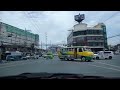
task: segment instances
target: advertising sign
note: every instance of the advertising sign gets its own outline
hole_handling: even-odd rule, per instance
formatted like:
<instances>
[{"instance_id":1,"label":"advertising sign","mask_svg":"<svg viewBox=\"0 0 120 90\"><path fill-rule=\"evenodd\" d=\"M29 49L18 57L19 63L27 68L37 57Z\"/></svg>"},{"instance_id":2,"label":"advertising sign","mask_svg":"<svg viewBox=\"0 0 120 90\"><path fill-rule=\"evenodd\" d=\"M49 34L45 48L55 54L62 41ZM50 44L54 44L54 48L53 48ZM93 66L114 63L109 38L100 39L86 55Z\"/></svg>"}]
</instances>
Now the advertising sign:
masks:
<instances>
[{"instance_id":1,"label":"advertising sign","mask_svg":"<svg viewBox=\"0 0 120 90\"><path fill-rule=\"evenodd\" d=\"M81 21L85 19L85 15L83 14L79 15L81 14L77 15L74 16L75 21L79 22L83 22Z\"/></svg>"}]
</instances>

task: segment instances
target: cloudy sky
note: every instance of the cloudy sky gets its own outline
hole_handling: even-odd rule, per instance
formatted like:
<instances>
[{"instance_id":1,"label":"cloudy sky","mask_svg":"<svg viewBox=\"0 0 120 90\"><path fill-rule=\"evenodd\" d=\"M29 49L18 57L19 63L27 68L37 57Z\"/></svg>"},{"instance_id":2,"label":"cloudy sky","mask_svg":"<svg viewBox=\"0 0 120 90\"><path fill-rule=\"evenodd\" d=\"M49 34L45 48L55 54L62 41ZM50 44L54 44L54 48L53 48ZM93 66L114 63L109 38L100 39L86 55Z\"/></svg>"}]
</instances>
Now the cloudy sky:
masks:
<instances>
[{"instance_id":1,"label":"cloudy sky","mask_svg":"<svg viewBox=\"0 0 120 90\"><path fill-rule=\"evenodd\" d=\"M31 30L32 33L39 34L40 38L40 42L41 40L44 44L45 42L45 34L47 31L47 40L49 44L51 40L51 43L59 43L66 42L68 33L70 33L67 31L73 27L73 25L77 24L78 23L74 21L74 15L81 13L81 14L85 14L85 19L83 22L88 24L88 26L93 26L100 22L102 22L106 24L107 30L107 35L108 37L111 36L118 34L120 34L120 13L117 11L0 11L0 20L3 22L17 27L23 29ZM108 40L108 44L114 45L120 43L120 37L116 37Z\"/></svg>"}]
</instances>

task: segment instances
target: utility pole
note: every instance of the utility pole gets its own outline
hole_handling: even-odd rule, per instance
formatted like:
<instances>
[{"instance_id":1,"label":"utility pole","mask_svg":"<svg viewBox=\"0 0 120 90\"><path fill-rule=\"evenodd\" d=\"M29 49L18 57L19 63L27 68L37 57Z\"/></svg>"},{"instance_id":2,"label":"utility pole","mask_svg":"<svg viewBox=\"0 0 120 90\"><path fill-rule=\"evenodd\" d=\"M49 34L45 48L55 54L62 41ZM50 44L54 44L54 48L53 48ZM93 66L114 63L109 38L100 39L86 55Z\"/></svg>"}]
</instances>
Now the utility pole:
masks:
<instances>
[{"instance_id":1,"label":"utility pole","mask_svg":"<svg viewBox=\"0 0 120 90\"><path fill-rule=\"evenodd\" d=\"M2 51L0 47L0 61L2 59L1 55L2 57ZM1 18L0 20L0 37L1 39ZM0 39L0 46L2 45L2 41Z\"/></svg>"},{"instance_id":2,"label":"utility pole","mask_svg":"<svg viewBox=\"0 0 120 90\"><path fill-rule=\"evenodd\" d=\"M41 50L42 48L42 40L41 42Z\"/></svg>"},{"instance_id":3,"label":"utility pole","mask_svg":"<svg viewBox=\"0 0 120 90\"><path fill-rule=\"evenodd\" d=\"M50 41L50 48L51 46L51 39Z\"/></svg>"},{"instance_id":4,"label":"utility pole","mask_svg":"<svg viewBox=\"0 0 120 90\"><path fill-rule=\"evenodd\" d=\"M24 44L27 44L27 31L25 27L25 32L26 40L25 38L26 42L25 40L26 43Z\"/></svg>"},{"instance_id":5,"label":"utility pole","mask_svg":"<svg viewBox=\"0 0 120 90\"><path fill-rule=\"evenodd\" d=\"M45 33L46 43L46 51L47 49L47 33Z\"/></svg>"}]
</instances>

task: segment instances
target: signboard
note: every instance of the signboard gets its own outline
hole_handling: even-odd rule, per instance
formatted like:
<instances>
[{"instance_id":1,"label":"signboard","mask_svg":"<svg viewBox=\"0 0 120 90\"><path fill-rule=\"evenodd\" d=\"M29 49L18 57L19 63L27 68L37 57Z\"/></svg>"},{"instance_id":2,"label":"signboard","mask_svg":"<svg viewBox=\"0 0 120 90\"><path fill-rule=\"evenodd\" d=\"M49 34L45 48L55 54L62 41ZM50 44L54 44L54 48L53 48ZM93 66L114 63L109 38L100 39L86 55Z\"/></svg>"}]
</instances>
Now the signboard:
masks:
<instances>
[{"instance_id":1,"label":"signboard","mask_svg":"<svg viewBox=\"0 0 120 90\"><path fill-rule=\"evenodd\" d=\"M79 21L80 18L79 15L75 15L74 19L75 17L75 21Z\"/></svg>"},{"instance_id":2,"label":"signboard","mask_svg":"<svg viewBox=\"0 0 120 90\"><path fill-rule=\"evenodd\" d=\"M81 20L84 20L85 19L85 15L83 14L81 14L80 17Z\"/></svg>"},{"instance_id":3,"label":"signboard","mask_svg":"<svg viewBox=\"0 0 120 90\"><path fill-rule=\"evenodd\" d=\"M79 15L81 14L77 15L74 16L75 21L80 22L78 23L83 22L81 21L85 19L85 15L83 14Z\"/></svg>"}]
</instances>

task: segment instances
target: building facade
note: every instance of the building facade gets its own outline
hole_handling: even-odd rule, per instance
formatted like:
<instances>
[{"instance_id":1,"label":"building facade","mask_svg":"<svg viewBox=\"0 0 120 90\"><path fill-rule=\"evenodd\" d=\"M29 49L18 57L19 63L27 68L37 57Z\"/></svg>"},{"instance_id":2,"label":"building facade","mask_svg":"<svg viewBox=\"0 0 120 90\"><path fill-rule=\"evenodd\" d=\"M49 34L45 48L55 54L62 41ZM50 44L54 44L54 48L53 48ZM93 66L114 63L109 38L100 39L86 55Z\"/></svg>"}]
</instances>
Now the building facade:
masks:
<instances>
[{"instance_id":1,"label":"building facade","mask_svg":"<svg viewBox=\"0 0 120 90\"><path fill-rule=\"evenodd\" d=\"M74 28L67 38L67 42L68 46L90 46L91 50L96 52L97 51L102 50L106 48L107 48L107 39L106 28L105 24L101 23L100 23L97 25L93 27L87 27L87 24L83 23L78 24L74 25Z\"/></svg>"},{"instance_id":2,"label":"building facade","mask_svg":"<svg viewBox=\"0 0 120 90\"><path fill-rule=\"evenodd\" d=\"M22 48L27 47L25 48L37 47L35 48L39 47L39 35L38 34L34 34L30 32L29 32L26 30L20 29L11 25L1 22L0 23L0 46L4 45L7 50L11 49L15 47L18 49L20 49L24 51L24 49Z\"/></svg>"}]
</instances>

